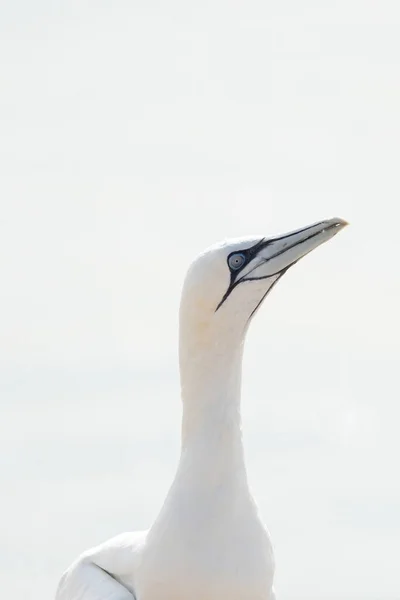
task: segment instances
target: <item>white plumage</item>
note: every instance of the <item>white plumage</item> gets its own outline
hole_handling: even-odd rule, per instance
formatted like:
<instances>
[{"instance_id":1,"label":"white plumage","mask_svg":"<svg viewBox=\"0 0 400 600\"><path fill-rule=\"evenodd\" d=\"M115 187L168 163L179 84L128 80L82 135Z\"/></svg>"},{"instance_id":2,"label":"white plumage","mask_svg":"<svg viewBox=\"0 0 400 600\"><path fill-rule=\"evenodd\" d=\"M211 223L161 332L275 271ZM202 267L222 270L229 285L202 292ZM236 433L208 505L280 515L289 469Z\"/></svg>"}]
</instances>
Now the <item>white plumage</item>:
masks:
<instances>
[{"instance_id":1,"label":"white plumage","mask_svg":"<svg viewBox=\"0 0 400 600\"><path fill-rule=\"evenodd\" d=\"M55 600L273 600L274 557L268 532L262 522L248 486L242 442L240 411L241 368L244 339L250 320L271 288L288 269L303 256L339 231L346 223L339 219L331 219L279 237L267 239L260 236L226 242L211 248L199 256L190 267L184 285L180 310L180 364L183 411L181 456L176 475L158 518L148 532L124 533L82 554L62 576Z\"/></svg>"}]
</instances>

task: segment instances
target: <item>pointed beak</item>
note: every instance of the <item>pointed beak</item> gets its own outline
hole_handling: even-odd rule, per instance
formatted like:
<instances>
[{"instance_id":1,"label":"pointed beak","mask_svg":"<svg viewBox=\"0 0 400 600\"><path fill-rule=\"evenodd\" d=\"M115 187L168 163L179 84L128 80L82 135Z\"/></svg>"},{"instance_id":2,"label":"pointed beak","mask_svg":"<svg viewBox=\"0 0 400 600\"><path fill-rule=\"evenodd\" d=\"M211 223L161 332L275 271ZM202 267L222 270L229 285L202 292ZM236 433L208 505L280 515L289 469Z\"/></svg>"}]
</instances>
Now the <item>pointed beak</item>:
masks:
<instances>
[{"instance_id":1,"label":"pointed beak","mask_svg":"<svg viewBox=\"0 0 400 600\"><path fill-rule=\"evenodd\" d=\"M304 228L296 230L280 236L264 240L259 246L258 251L256 256L240 274L240 281L256 279L260 279L273 276L284 272L304 256L320 245L329 240L349 223L339 218L333 218L333 219L322 221Z\"/></svg>"},{"instance_id":2,"label":"pointed beak","mask_svg":"<svg viewBox=\"0 0 400 600\"><path fill-rule=\"evenodd\" d=\"M251 314L251 318L265 297L279 279L289 268L314 249L333 237L348 224L345 220L338 218L332 218L288 233L277 237L262 239L253 246L243 251L247 263L236 273L232 272L230 285L215 310L216 313L237 286L245 281L269 280L263 296Z\"/></svg>"}]
</instances>

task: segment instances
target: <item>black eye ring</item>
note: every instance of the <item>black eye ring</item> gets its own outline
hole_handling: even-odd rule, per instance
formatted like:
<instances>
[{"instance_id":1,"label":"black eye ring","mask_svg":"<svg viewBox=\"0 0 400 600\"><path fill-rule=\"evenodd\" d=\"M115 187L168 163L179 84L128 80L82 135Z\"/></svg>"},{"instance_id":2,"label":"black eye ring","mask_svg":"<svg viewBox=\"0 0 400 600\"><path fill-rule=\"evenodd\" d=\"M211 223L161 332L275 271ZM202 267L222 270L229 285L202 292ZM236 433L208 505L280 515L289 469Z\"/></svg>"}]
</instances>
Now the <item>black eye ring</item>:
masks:
<instances>
[{"instance_id":1,"label":"black eye ring","mask_svg":"<svg viewBox=\"0 0 400 600\"><path fill-rule=\"evenodd\" d=\"M229 268L233 270L237 270L241 268L244 264L246 259L245 255L242 253L233 253L228 259L228 264Z\"/></svg>"}]
</instances>

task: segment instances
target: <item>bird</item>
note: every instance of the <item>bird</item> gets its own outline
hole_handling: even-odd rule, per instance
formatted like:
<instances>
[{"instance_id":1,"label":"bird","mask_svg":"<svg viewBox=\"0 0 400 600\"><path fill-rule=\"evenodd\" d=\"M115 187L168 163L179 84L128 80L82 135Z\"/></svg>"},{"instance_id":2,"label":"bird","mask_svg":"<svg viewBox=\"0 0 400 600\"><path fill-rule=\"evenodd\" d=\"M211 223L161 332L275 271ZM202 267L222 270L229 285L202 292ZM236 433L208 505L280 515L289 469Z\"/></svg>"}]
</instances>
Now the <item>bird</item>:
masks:
<instances>
[{"instance_id":1,"label":"bird","mask_svg":"<svg viewBox=\"0 0 400 600\"><path fill-rule=\"evenodd\" d=\"M190 266L184 281L179 312L179 357L182 409L181 452L175 476L160 512L149 530L124 533L82 553L60 578L55 600L275 600L274 581L275 561L271 539L249 487L244 455L240 412L242 360L245 336L250 323L266 297L278 281L296 262L318 246L329 240L348 224L343 219L332 218L274 237L253 236L223 241L202 252Z\"/></svg>"}]
</instances>

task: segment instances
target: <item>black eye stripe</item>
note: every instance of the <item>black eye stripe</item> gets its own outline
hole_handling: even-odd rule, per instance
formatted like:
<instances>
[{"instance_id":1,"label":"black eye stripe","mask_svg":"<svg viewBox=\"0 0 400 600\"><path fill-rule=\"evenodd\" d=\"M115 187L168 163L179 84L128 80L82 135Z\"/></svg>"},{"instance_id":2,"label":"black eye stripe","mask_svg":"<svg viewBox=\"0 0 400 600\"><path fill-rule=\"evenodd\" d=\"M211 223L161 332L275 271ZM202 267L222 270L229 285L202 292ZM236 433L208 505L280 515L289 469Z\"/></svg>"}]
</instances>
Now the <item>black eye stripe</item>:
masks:
<instances>
[{"instance_id":1,"label":"black eye stripe","mask_svg":"<svg viewBox=\"0 0 400 600\"><path fill-rule=\"evenodd\" d=\"M249 248L245 249L238 250L230 253L227 258L227 262L229 269L231 273L231 284L240 272L252 259L260 250L264 246L268 245L269 241L265 241L265 238L263 238L254 245ZM229 264L230 258L236 254L240 254L244 255L245 259L243 263L240 267L236 269L232 269Z\"/></svg>"},{"instance_id":2,"label":"black eye stripe","mask_svg":"<svg viewBox=\"0 0 400 600\"><path fill-rule=\"evenodd\" d=\"M239 282L238 280L238 276L241 272L260 250L270 244L270 240L266 240L263 238L252 246L248 248L235 251L230 253L227 258L227 262L230 273L230 283L226 292L216 308L215 312L219 309ZM245 260L241 267L236 269L232 269L229 265L229 261L230 257L234 255L239 253L245 255Z\"/></svg>"},{"instance_id":3,"label":"black eye stripe","mask_svg":"<svg viewBox=\"0 0 400 600\"><path fill-rule=\"evenodd\" d=\"M229 254L227 258L230 275L230 283L224 295L214 311L216 312L221 307L235 288L239 283L247 281L265 279L276 275L280 275L287 271L288 268L297 262L297 259L291 263L281 271L267 276L255 277L248 277L255 269L250 270L245 276L239 277L242 271L259 252L270 245L285 239L285 240L308 230L312 230L315 225L311 225L302 229L280 236L267 239L262 238L254 245L246 249L237 250ZM229 264L229 260L232 255L240 253L244 255L245 259L243 263L239 268L235 269L230 268ZM268 260L275 258L297 244L296 243L291 246L283 248L275 253L269 256ZM298 243L303 243L317 235L318 231L301 240Z\"/></svg>"}]
</instances>

